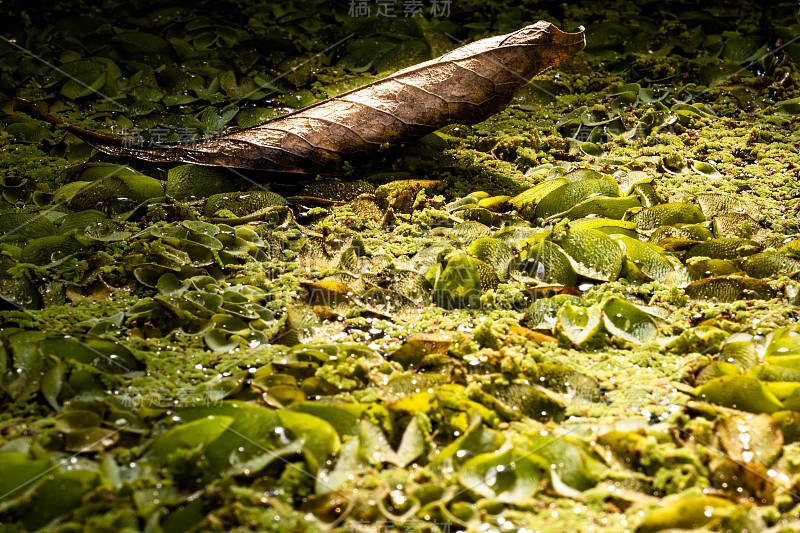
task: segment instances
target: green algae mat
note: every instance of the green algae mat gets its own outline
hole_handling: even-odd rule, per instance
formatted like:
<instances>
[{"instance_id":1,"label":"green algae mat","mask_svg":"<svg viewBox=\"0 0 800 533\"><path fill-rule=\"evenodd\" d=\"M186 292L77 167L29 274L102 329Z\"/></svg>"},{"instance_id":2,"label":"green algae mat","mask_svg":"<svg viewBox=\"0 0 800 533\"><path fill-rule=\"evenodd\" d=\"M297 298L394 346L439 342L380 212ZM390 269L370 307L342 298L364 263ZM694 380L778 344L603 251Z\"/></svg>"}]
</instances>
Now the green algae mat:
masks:
<instances>
[{"instance_id":1,"label":"green algae mat","mask_svg":"<svg viewBox=\"0 0 800 533\"><path fill-rule=\"evenodd\" d=\"M471 1L306 3L226 2L192 5L107 0L99 5L59 3L41 10L16 0L0 5L0 388L0 531L125 532L273 531L522 532L794 531L800 529L800 181L800 30L796 4L654 2L517 5ZM13 110L13 97L24 98L71 124L138 142L188 141L238 131L355 88L478 39L512 32L540 19L572 33L585 26L587 48L534 78L504 111L477 125L452 124L415 141L349 160L342 176L291 176L182 164L155 164L103 155L71 133Z\"/></svg>"}]
</instances>

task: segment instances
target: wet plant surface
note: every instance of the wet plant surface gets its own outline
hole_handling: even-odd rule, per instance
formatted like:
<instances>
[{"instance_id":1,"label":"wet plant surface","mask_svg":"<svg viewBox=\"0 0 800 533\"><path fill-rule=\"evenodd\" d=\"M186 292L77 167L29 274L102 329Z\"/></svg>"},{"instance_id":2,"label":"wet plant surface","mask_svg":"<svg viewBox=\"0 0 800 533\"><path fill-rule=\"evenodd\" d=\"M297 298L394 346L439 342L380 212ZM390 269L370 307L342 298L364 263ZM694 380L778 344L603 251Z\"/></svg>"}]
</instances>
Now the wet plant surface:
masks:
<instances>
[{"instance_id":1,"label":"wet plant surface","mask_svg":"<svg viewBox=\"0 0 800 533\"><path fill-rule=\"evenodd\" d=\"M678 2L547 4L534 8L466 2L345 5L229 2L197 7L110 1L101 5L9 6L0 41L0 478L0 531L120 531L504 531L795 531L800 523L800 304L798 218L800 203L800 31L795 4L701 6ZM181 164L157 164L103 155L71 133L13 110L12 98L25 98L72 125L137 141L182 141L234 132L350 90L483 37L510 33L541 19L572 33L585 25L587 49L536 77L504 111L475 126L452 124L417 140L347 161L342 176L292 176Z\"/></svg>"}]
</instances>

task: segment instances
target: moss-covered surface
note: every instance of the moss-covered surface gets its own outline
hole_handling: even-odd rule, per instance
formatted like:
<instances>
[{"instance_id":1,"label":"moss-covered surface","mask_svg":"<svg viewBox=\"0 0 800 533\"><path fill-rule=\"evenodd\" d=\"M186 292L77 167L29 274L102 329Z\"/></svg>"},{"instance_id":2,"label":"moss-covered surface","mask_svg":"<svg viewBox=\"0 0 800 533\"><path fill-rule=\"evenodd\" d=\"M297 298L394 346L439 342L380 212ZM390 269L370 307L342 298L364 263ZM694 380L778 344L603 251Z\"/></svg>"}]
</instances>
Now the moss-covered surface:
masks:
<instances>
[{"instance_id":1,"label":"moss-covered surface","mask_svg":"<svg viewBox=\"0 0 800 533\"><path fill-rule=\"evenodd\" d=\"M6 0L0 51L0 325L0 531L142 531L529 531L796 530L800 521L800 368L798 207L800 195L800 29L794 4L647 2L593 2L525 7L464 1L422 3L422 16L403 17L416 3L397 3L394 18L370 1L346 5L239 2L179 6L141 2L57 3L45 10ZM102 155L72 135L12 110L12 97L28 98L74 125L140 139L183 140L256 124L451 50L461 42L512 31L543 18L569 32L585 25L588 49L536 78L505 111L478 125L451 125L420 140L351 161L341 178L294 178L183 165L156 165Z\"/></svg>"}]
</instances>

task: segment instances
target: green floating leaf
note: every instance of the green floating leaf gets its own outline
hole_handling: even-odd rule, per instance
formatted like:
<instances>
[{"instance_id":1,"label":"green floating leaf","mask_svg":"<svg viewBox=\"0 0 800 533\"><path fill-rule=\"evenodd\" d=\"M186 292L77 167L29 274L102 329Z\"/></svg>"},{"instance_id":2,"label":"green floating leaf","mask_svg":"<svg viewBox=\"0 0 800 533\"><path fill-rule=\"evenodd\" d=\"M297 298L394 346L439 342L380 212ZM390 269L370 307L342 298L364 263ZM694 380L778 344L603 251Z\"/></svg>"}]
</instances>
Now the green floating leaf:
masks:
<instances>
[{"instance_id":1,"label":"green floating leaf","mask_svg":"<svg viewBox=\"0 0 800 533\"><path fill-rule=\"evenodd\" d=\"M361 446L359 439L351 439L342 446L334 468L330 470L320 469L316 478L316 494L323 494L330 493L337 490L349 480L352 480L356 475L367 471L372 467Z\"/></svg>"},{"instance_id":2,"label":"green floating leaf","mask_svg":"<svg viewBox=\"0 0 800 533\"><path fill-rule=\"evenodd\" d=\"M779 328L768 335L764 356L767 357L777 356L800 355L800 334L788 328Z\"/></svg>"},{"instance_id":3,"label":"green floating leaf","mask_svg":"<svg viewBox=\"0 0 800 533\"><path fill-rule=\"evenodd\" d=\"M164 189L158 180L138 173L129 167L122 165L99 163L89 163L79 175L82 181L90 182L74 194L69 201L69 207L74 210L98 209L108 214L115 215L129 211L146 200L164 196Z\"/></svg>"},{"instance_id":4,"label":"green floating leaf","mask_svg":"<svg viewBox=\"0 0 800 533\"><path fill-rule=\"evenodd\" d=\"M508 202L513 197L506 195L501 195L497 196L487 197L479 200L477 206L495 212L501 212L507 210Z\"/></svg>"},{"instance_id":5,"label":"green floating leaf","mask_svg":"<svg viewBox=\"0 0 800 533\"><path fill-rule=\"evenodd\" d=\"M229 104L222 109L219 109L213 106L209 106L201 112L198 118L209 130L216 131L220 130L229 122L230 122L239 110L239 108L233 104Z\"/></svg>"},{"instance_id":6,"label":"green floating leaf","mask_svg":"<svg viewBox=\"0 0 800 533\"><path fill-rule=\"evenodd\" d=\"M662 226L678 224L694 224L704 221L703 212L696 206L683 203L668 203L657 205L643 209L629 218L631 221L636 223L639 229L643 231L647 231L654 230Z\"/></svg>"},{"instance_id":7,"label":"green floating leaf","mask_svg":"<svg viewBox=\"0 0 800 533\"><path fill-rule=\"evenodd\" d=\"M601 400L603 392L599 382L595 379L589 376L562 365L555 364L539 363L538 367L541 385L549 389L565 394L571 394L580 399L592 402L596 402Z\"/></svg>"},{"instance_id":8,"label":"green floating leaf","mask_svg":"<svg viewBox=\"0 0 800 533\"><path fill-rule=\"evenodd\" d=\"M484 224L474 221L468 221L455 225L448 234L449 237L466 246L478 238L490 236L492 230Z\"/></svg>"},{"instance_id":9,"label":"green floating leaf","mask_svg":"<svg viewBox=\"0 0 800 533\"><path fill-rule=\"evenodd\" d=\"M637 529L637 533L655 533L663 531L682 530L692 530L702 528L711 529L737 505L728 499L712 496L689 496L680 499L657 509L649 514L640 524Z\"/></svg>"},{"instance_id":10,"label":"green floating leaf","mask_svg":"<svg viewBox=\"0 0 800 533\"><path fill-rule=\"evenodd\" d=\"M258 213L271 207L282 206L288 205L285 199L273 191L260 191L235 192L219 194L215 194L209 197L205 206L205 215L210 217L216 216L219 211L223 210L227 210L238 216L244 216Z\"/></svg>"},{"instance_id":11,"label":"green floating leaf","mask_svg":"<svg viewBox=\"0 0 800 533\"><path fill-rule=\"evenodd\" d=\"M4 511L9 508L14 506L18 498L24 494L29 493L43 481L46 473L53 470L53 463L48 454L35 453L31 454L14 451L0 451L0 471L4 472L0 479L0 511Z\"/></svg>"},{"instance_id":12,"label":"green floating leaf","mask_svg":"<svg viewBox=\"0 0 800 533\"><path fill-rule=\"evenodd\" d=\"M20 278L8 278L2 275L0 278L0 294L4 298L18 305L24 309L38 309L41 304L39 293L32 283L26 277ZM6 268L14 266L15 262L7 258L0 258L0 266Z\"/></svg>"},{"instance_id":13,"label":"green floating leaf","mask_svg":"<svg viewBox=\"0 0 800 533\"><path fill-rule=\"evenodd\" d=\"M0 215L0 240L13 239L33 239L53 235L56 233L56 229L52 221L43 215L30 213L8 213Z\"/></svg>"},{"instance_id":14,"label":"green floating leaf","mask_svg":"<svg viewBox=\"0 0 800 533\"><path fill-rule=\"evenodd\" d=\"M611 111L617 115L626 109L636 106L639 100L639 90L634 91L619 93L615 99L611 103Z\"/></svg>"},{"instance_id":15,"label":"green floating leaf","mask_svg":"<svg viewBox=\"0 0 800 533\"><path fill-rule=\"evenodd\" d=\"M20 511L22 522L28 530L37 530L45 527L58 518L82 505L84 496L100 484L100 475L96 472L85 470L70 470L68 471L57 471L47 476L43 476L43 481L37 488L29 504L25 509Z\"/></svg>"},{"instance_id":16,"label":"green floating leaf","mask_svg":"<svg viewBox=\"0 0 800 533\"><path fill-rule=\"evenodd\" d=\"M181 449L194 450L201 449L228 429L233 420L232 416L216 416L210 415L205 418L200 418L180 425L162 434L156 436L150 443L145 452L145 456L157 466L162 467L167 465L171 454Z\"/></svg>"},{"instance_id":17,"label":"green floating leaf","mask_svg":"<svg viewBox=\"0 0 800 533\"><path fill-rule=\"evenodd\" d=\"M705 257L713 259L736 259L752 255L761 250L762 247L757 243L748 239L734 238L717 238L702 242L693 246L687 250L683 257L684 261L694 257Z\"/></svg>"},{"instance_id":18,"label":"green floating leaf","mask_svg":"<svg viewBox=\"0 0 800 533\"><path fill-rule=\"evenodd\" d=\"M607 181L610 185L618 187L617 181L611 176L602 174L595 170L588 168L578 168L565 173L559 172L560 176L566 179L570 182L574 182L590 180L597 180L599 179ZM559 171L564 170L559 167Z\"/></svg>"},{"instance_id":19,"label":"green floating leaf","mask_svg":"<svg viewBox=\"0 0 800 533\"><path fill-rule=\"evenodd\" d=\"M394 450L391 447L383 431L376 425L371 422L364 420L360 420L358 426L358 435L362 450L373 465L380 467L384 463L389 463L400 466L401 461Z\"/></svg>"},{"instance_id":20,"label":"green floating leaf","mask_svg":"<svg viewBox=\"0 0 800 533\"><path fill-rule=\"evenodd\" d=\"M759 230L759 226L757 222L747 214L741 213L725 213L714 216L712 225L715 237L722 238L742 238L749 239Z\"/></svg>"},{"instance_id":21,"label":"green floating leaf","mask_svg":"<svg viewBox=\"0 0 800 533\"><path fill-rule=\"evenodd\" d=\"M534 277L545 283L554 283L571 287L577 284L577 274L568 256L558 245L549 241L543 240L527 247L523 253L521 262L514 266L514 270L527 276Z\"/></svg>"},{"instance_id":22,"label":"green floating leaf","mask_svg":"<svg viewBox=\"0 0 800 533\"><path fill-rule=\"evenodd\" d=\"M49 88L54 86L58 83L71 77L90 72L102 72L104 64L96 58L77 58L74 60L69 60L64 56L64 62L59 65L58 69L50 69L42 81L43 86Z\"/></svg>"},{"instance_id":23,"label":"green floating leaf","mask_svg":"<svg viewBox=\"0 0 800 533\"><path fill-rule=\"evenodd\" d=\"M777 424L784 439L784 444L790 444L800 441L800 412L792 411L780 411L772 414L773 421Z\"/></svg>"},{"instance_id":24,"label":"green floating leaf","mask_svg":"<svg viewBox=\"0 0 800 533\"><path fill-rule=\"evenodd\" d=\"M562 399L551 391L536 384L517 384L503 385L495 384L484 388L494 400L489 397L490 405L496 408L507 408L509 413L517 414L518 413L536 420L562 420L566 407Z\"/></svg>"},{"instance_id":25,"label":"green floating leaf","mask_svg":"<svg viewBox=\"0 0 800 533\"><path fill-rule=\"evenodd\" d=\"M584 113L588 110L588 106L581 106L559 119L556 123L556 127L560 127L566 125L575 123L579 124Z\"/></svg>"},{"instance_id":26,"label":"green floating leaf","mask_svg":"<svg viewBox=\"0 0 800 533\"><path fill-rule=\"evenodd\" d=\"M548 435L534 434L525 434L525 440L520 440L517 445L520 450L530 450L545 459L551 466L551 474L555 473L561 481L569 487L578 491L585 491L595 486L598 480L596 474L596 467L600 465L599 460L590 456L585 449L580 448L579 441L564 437L556 437Z\"/></svg>"},{"instance_id":27,"label":"green floating leaf","mask_svg":"<svg viewBox=\"0 0 800 533\"><path fill-rule=\"evenodd\" d=\"M316 401L301 401L294 402L289 406L289 410L306 413L327 421L337 432L341 437L350 436L358 435L359 420L367 415L373 406L370 404L343 404L337 405L324 403Z\"/></svg>"},{"instance_id":28,"label":"green floating leaf","mask_svg":"<svg viewBox=\"0 0 800 533\"><path fill-rule=\"evenodd\" d=\"M287 452L292 450L287 439L293 434L299 437L297 444L303 444L301 448L304 452L309 469L314 473L334 454L342 447L338 434L331 424L325 420L309 414L285 410L277 411L280 426L272 431L279 437L279 442L284 445ZM287 428L291 434L286 435L282 428Z\"/></svg>"},{"instance_id":29,"label":"green floating leaf","mask_svg":"<svg viewBox=\"0 0 800 533\"><path fill-rule=\"evenodd\" d=\"M606 219L600 219L590 218L576 220L569 225L570 228L577 229L594 229L610 235L625 235L632 238L637 238L636 224L630 221Z\"/></svg>"},{"instance_id":30,"label":"green floating leaf","mask_svg":"<svg viewBox=\"0 0 800 533\"><path fill-rule=\"evenodd\" d=\"M239 346L239 341L235 338L233 338L223 331L219 329L213 329L205 333L204 340L209 349L216 353L229 353L234 350Z\"/></svg>"},{"instance_id":31,"label":"green floating leaf","mask_svg":"<svg viewBox=\"0 0 800 533\"><path fill-rule=\"evenodd\" d=\"M743 374L737 366L727 362L721 361L712 361L711 363L703 367L694 379L694 385L699 386L719 377L724 376L737 376Z\"/></svg>"},{"instance_id":32,"label":"green floating leaf","mask_svg":"<svg viewBox=\"0 0 800 533\"><path fill-rule=\"evenodd\" d=\"M608 89L607 94L610 96L617 96L623 94L629 93L633 93L638 94L640 90L640 85L637 83L631 83L617 86L613 86Z\"/></svg>"},{"instance_id":33,"label":"green floating leaf","mask_svg":"<svg viewBox=\"0 0 800 533\"><path fill-rule=\"evenodd\" d=\"M482 261L464 254L449 257L446 265L436 281L434 288L434 299L439 306L446 309L465 308L475 308L480 307L480 299L483 291L496 288L499 282L497 275L491 267Z\"/></svg>"},{"instance_id":34,"label":"green floating leaf","mask_svg":"<svg viewBox=\"0 0 800 533\"><path fill-rule=\"evenodd\" d=\"M587 43L587 49L591 50L591 53L597 54L603 50L612 48L630 38L633 32L631 28L619 22L602 22L604 23L595 24L586 37Z\"/></svg>"},{"instance_id":35,"label":"green floating leaf","mask_svg":"<svg viewBox=\"0 0 800 533\"><path fill-rule=\"evenodd\" d=\"M530 211L532 216L532 211L541 200L543 198L553 191L570 182L565 178L555 178L543 182L523 192L508 201L511 206L522 214L526 213Z\"/></svg>"},{"instance_id":36,"label":"green floating leaf","mask_svg":"<svg viewBox=\"0 0 800 533\"><path fill-rule=\"evenodd\" d=\"M310 306L300 305L302 306L290 306L286 312L286 331L277 339L284 345L291 346L303 343L310 342L314 335L321 325L319 318Z\"/></svg>"},{"instance_id":37,"label":"green floating leaf","mask_svg":"<svg viewBox=\"0 0 800 533\"><path fill-rule=\"evenodd\" d=\"M766 52L764 39L760 37L750 36L737 36L731 38L726 41L720 57L726 60L732 61L736 63L743 63L757 59L762 54Z\"/></svg>"},{"instance_id":38,"label":"green floating leaf","mask_svg":"<svg viewBox=\"0 0 800 533\"><path fill-rule=\"evenodd\" d=\"M715 430L722 446L729 458L736 462L765 467L771 466L782 452L783 438L770 416L766 414L754 415L738 414L719 418L715 424Z\"/></svg>"},{"instance_id":39,"label":"green floating leaf","mask_svg":"<svg viewBox=\"0 0 800 533\"><path fill-rule=\"evenodd\" d=\"M594 157L601 157L605 156L605 152L601 146L593 142L581 142L580 147L581 151L585 154Z\"/></svg>"},{"instance_id":40,"label":"green floating leaf","mask_svg":"<svg viewBox=\"0 0 800 533\"><path fill-rule=\"evenodd\" d=\"M103 88L106 83L107 79L116 80L119 76L119 69L113 62L104 58L85 58L60 64L58 69L54 69L44 80L45 85L49 87L63 81L60 91L63 96L73 100L93 93Z\"/></svg>"},{"instance_id":41,"label":"green floating leaf","mask_svg":"<svg viewBox=\"0 0 800 533\"><path fill-rule=\"evenodd\" d=\"M20 262L41 265L49 265L54 266L61 263L73 255L86 249L73 235L52 235L45 237L31 239L22 250L19 257Z\"/></svg>"},{"instance_id":42,"label":"green floating leaf","mask_svg":"<svg viewBox=\"0 0 800 533\"><path fill-rule=\"evenodd\" d=\"M572 261L577 273L588 278L606 281L613 281L618 278L622 269L624 256L621 248L614 239L605 233L593 229L571 228L559 243Z\"/></svg>"},{"instance_id":43,"label":"green floating leaf","mask_svg":"<svg viewBox=\"0 0 800 533\"><path fill-rule=\"evenodd\" d=\"M504 503L520 503L528 500L538 492L549 478L549 465L545 459L535 454L523 453L512 448L503 452L497 452L482 454L467 461L461 468L458 473L459 482L465 487L487 498L491 498Z\"/></svg>"},{"instance_id":44,"label":"green floating leaf","mask_svg":"<svg viewBox=\"0 0 800 533\"><path fill-rule=\"evenodd\" d=\"M590 197L600 196L607 197L618 197L620 193L618 186L603 179L589 179L565 184L555 189L540 200L535 209L534 216L538 218L547 218L568 210L578 203Z\"/></svg>"},{"instance_id":45,"label":"green floating leaf","mask_svg":"<svg viewBox=\"0 0 800 533\"><path fill-rule=\"evenodd\" d=\"M452 339L450 335L443 333L431 333L420 332L409 335L404 342L395 352L391 354L391 359L398 362L405 368L409 368L417 365L423 362L428 355L439 355L446 354L452 343Z\"/></svg>"},{"instance_id":46,"label":"green floating leaf","mask_svg":"<svg viewBox=\"0 0 800 533\"><path fill-rule=\"evenodd\" d=\"M719 359L734 365L742 371L747 371L755 367L759 362L759 355L757 345L753 342L742 340L738 340L737 336L731 336L721 347ZM765 379L755 375L760 379Z\"/></svg>"},{"instance_id":47,"label":"green floating leaf","mask_svg":"<svg viewBox=\"0 0 800 533\"><path fill-rule=\"evenodd\" d=\"M726 276L733 274L741 273L742 271L738 265L732 261L720 259L704 259L690 263L687 268L693 280L697 280L705 278L714 277Z\"/></svg>"},{"instance_id":48,"label":"green floating leaf","mask_svg":"<svg viewBox=\"0 0 800 533\"><path fill-rule=\"evenodd\" d=\"M40 347L43 354L48 354L60 358L69 358L94 367L102 371L112 374L126 374L140 369L140 363L127 348L115 342L99 339L79 339L72 337L58 338L41 340Z\"/></svg>"},{"instance_id":49,"label":"green floating leaf","mask_svg":"<svg viewBox=\"0 0 800 533\"><path fill-rule=\"evenodd\" d=\"M723 302L731 302L739 300L770 299L775 297L775 291L765 282L754 278L733 276L706 278L693 282L684 288L686 295L695 299Z\"/></svg>"},{"instance_id":50,"label":"green floating leaf","mask_svg":"<svg viewBox=\"0 0 800 533\"><path fill-rule=\"evenodd\" d=\"M41 386L42 394L53 409L60 412L63 409L59 402L59 396L62 391L66 376L65 365L60 361L55 361L49 369L42 375Z\"/></svg>"},{"instance_id":51,"label":"green floating leaf","mask_svg":"<svg viewBox=\"0 0 800 533\"><path fill-rule=\"evenodd\" d=\"M513 226L507 226L497 231L493 234L493 237L506 243L516 249L519 249L524 241L538 233L541 233L549 235L549 232L539 232L530 228L526 228Z\"/></svg>"},{"instance_id":52,"label":"green floating leaf","mask_svg":"<svg viewBox=\"0 0 800 533\"><path fill-rule=\"evenodd\" d=\"M800 335L793 331L786 328L781 328L768 335L766 347L764 351L764 362L781 369L800 370ZM795 410L800 410L800 405ZM796 399L800 400L800 396Z\"/></svg>"},{"instance_id":53,"label":"green floating leaf","mask_svg":"<svg viewBox=\"0 0 800 533\"><path fill-rule=\"evenodd\" d=\"M586 349L592 349L605 344L605 331L603 327L603 318L601 310L597 307L577 307L568 302L559 309L555 331L568 339L573 345Z\"/></svg>"},{"instance_id":54,"label":"green floating leaf","mask_svg":"<svg viewBox=\"0 0 800 533\"><path fill-rule=\"evenodd\" d=\"M792 384L787 384L791 390L783 401L783 407L788 410L796 412L800 412L800 386L796 383L790 383ZM791 369L796 370L800 369L800 365L796 365ZM795 361L800 358L793 357L789 358L788 357L784 359L795 359ZM768 383L766 385L769 389L769 385L776 385Z\"/></svg>"},{"instance_id":55,"label":"green floating leaf","mask_svg":"<svg viewBox=\"0 0 800 533\"><path fill-rule=\"evenodd\" d=\"M702 103L689 104L680 102L675 104L671 107L671 111L676 114L691 115L708 118L717 118L712 109ZM734 68L738 70L737 66L732 68Z\"/></svg>"},{"instance_id":56,"label":"green floating leaf","mask_svg":"<svg viewBox=\"0 0 800 533\"><path fill-rule=\"evenodd\" d=\"M775 106L777 110L777 114L785 116L797 115L800 114L800 98L793 98L793 99L777 102Z\"/></svg>"},{"instance_id":57,"label":"green floating leaf","mask_svg":"<svg viewBox=\"0 0 800 533\"><path fill-rule=\"evenodd\" d=\"M759 211L752 203L745 199L719 194L700 194L695 197L697 202L707 219L711 219L715 216L731 212L746 214L753 218L759 217Z\"/></svg>"},{"instance_id":58,"label":"green floating leaf","mask_svg":"<svg viewBox=\"0 0 800 533\"><path fill-rule=\"evenodd\" d=\"M636 183L633 184L631 193L637 195L642 203L646 207L651 207L663 203L664 201L659 193L655 189L651 183Z\"/></svg>"},{"instance_id":59,"label":"green floating leaf","mask_svg":"<svg viewBox=\"0 0 800 533\"><path fill-rule=\"evenodd\" d=\"M506 439L502 432L497 431L487 428L477 413L471 420L467 431L443 449L439 454L435 455L430 465L433 469L456 469L469 459L486 453L495 451L501 448Z\"/></svg>"},{"instance_id":60,"label":"green floating leaf","mask_svg":"<svg viewBox=\"0 0 800 533\"><path fill-rule=\"evenodd\" d=\"M138 54L170 54L171 48L168 42L156 35L144 32L132 31L123 31L112 37L111 42L114 46L125 52L133 55Z\"/></svg>"},{"instance_id":61,"label":"green floating leaf","mask_svg":"<svg viewBox=\"0 0 800 533\"><path fill-rule=\"evenodd\" d=\"M199 99L189 94L180 94L178 95L166 95L162 98L162 102L164 106L170 107L175 106L182 106L193 103Z\"/></svg>"},{"instance_id":62,"label":"green floating leaf","mask_svg":"<svg viewBox=\"0 0 800 533\"><path fill-rule=\"evenodd\" d=\"M69 214L61 219L58 231L59 234L64 235L77 234L82 235L86 232L87 228L95 228L102 225L112 227L118 230L119 226L114 222L105 214L99 211L91 209L86 210Z\"/></svg>"},{"instance_id":63,"label":"green floating leaf","mask_svg":"<svg viewBox=\"0 0 800 533\"><path fill-rule=\"evenodd\" d=\"M621 220L629 211L637 208L641 208L642 204L636 196L630 197L614 198L604 197L585 199L565 212L552 216L566 218L570 220L576 220L589 217L601 217L609 219Z\"/></svg>"},{"instance_id":64,"label":"green floating leaf","mask_svg":"<svg viewBox=\"0 0 800 533\"><path fill-rule=\"evenodd\" d=\"M406 466L419 457L424 453L426 446L426 436L418 417L413 417L405 429L396 453L399 466Z\"/></svg>"},{"instance_id":65,"label":"green floating leaf","mask_svg":"<svg viewBox=\"0 0 800 533\"><path fill-rule=\"evenodd\" d=\"M750 256L743 262L742 266L745 272L750 276L754 278L761 279L776 276L781 274L789 276L793 276L800 272L800 261L795 260L776 250L766 250L766 251L754 254Z\"/></svg>"},{"instance_id":66,"label":"green floating leaf","mask_svg":"<svg viewBox=\"0 0 800 533\"><path fill-rule=\"evenodd\" d=\"M83 453L100 452L116 444L119 440L119 431L113 428L92 427L69 431L66 434L64 449L70 452L79 452Z\"/></svg>"},{"instance_id":67,"label":"green floating leaf","mask_svg":"<svg viewBox=\"0 0 800 533\"><path fill-rule=\"evenodd\" d=\"M633 263L633 267L644 275L647 280L652 280L663 282L670 273L674 271L674 266L663 254L661 249L654 246L629 237L624 235L614 235L614 237L621 245L628 260Z\"/></svg>"},{"instance_id":68,"label":"green floating leaf","mask_svg":"<svg viewBox=\"0 0 800 533\"><path fill-rule=\"evenodd\" d=\"M53 135L52 131L37 121L27 121L10 124L5 128L9 135L12 135L17 142L26 143L39 143L46 139L50 139Z\"/></svg>"},{"instance_id":69,"label":"green floating leaf","mask_svg":"<svg viewBox=\"0 0 800 533\"><path fill-rule=\"evenodd\" d=\"M236 121L237 125L245 128L255 126L276 118L280 116L277 110L270 108L257 107L241 109L236 116Z\"/></svg>"},{"instance_id":70,"label":"green floating leaf","mask_svg":"<svg viewBox=\"0 0 800 533\"><path fill-rule=\"evenodd\" d=\"M639 91L639 97L643 102L651 104L654 103L659 102L665 99L670 95L670 91L659 88L641 88ZM657 94L660 92L662 94Z\"/></svg>"},{"instance_id":71,"label":"green floating leaf","mask_svg":"<svg viewBox=\"0 0 800 533\"><path fill-rule=\"evenodd\" d=\"M597 126L605 124L617 118L608 114L605 110L587 109L581 114L581 123L587 126Z\"/></svg>"},{"instance_id":72,"label":"green floating leaf","mask_svg":"<svg viewBox=\"0 0 800 533\"><path fill-rule=\"evenodd\" d=\"M98 92L105 84L107 79L105 71L99 70L77 74L66 81L62 86L59 92L63 96L71 100L75 100Z\"/></svg>"},{"instance_id":73,"label":"green floating leaf","mask_svg":"<svg viewBox=\"0 0 800 533\"><path fill-rule=\"evenodd\" d=\"M654 244L667 250L675 252L680 251L684 251L694 245L698 242L712 239L714 235L708 228L701 224L680 224L671 226L661 226L652 233L650 237L650 243Z\"/></svg>"},{"instance_id":74,"label":"green floating leaf","mask_svg":"<svg viewBox=\"0 0 800 533\"><path fill-rule=\"evenodd\" d=\"M298 91L294 91L290 93L282 95L279 99L286 106L294 108L302 108L317 102L316 95L307 89L303 89Z\"/></svg>"},{"instance_id":75,"label":"green floating leaf","mask_svg":"<svg viewBox=\"0 0 800 533\"><path fill-rule=\"evenodd\" d=\"M231 192L235 190L234 186L221 170L214 168L187 164L177 166L170 169L167 176L166 194L179 200L189 200L209 197L220 194Z\"/></svg>"},{"instance_id":76,"label":"green floating leaf","mask_svg":"<svg viewBox=\"0 0 800 533\"><path fill-rule=\"evenodd\" d=\"M509 277L509 266L516 256L514 252L510 246L501 240L491 237L481 237L474 240L467 249L468 253L492 267L501 282L507 281Z\"/></svg>"},{"instance_id":77,"label":"green floating leaf","mask_svg":"<svg viewBox=\"0 0 800 533\"><path fill-rule=\"evenodd\" d=\"M368 39L357 39L347 43L344 53L337 63L337 67L360 73L369 70L375 60L388 50L392 49L396 44L386 39L376 38L370 38Z\"/></svg>"},{"instance_id":78,"label":"green floating leaf","mask_svg":"<svg viewBox=\"0 0 800 533\"><path fill-rule=\"evenodd\" d=\"M723 175L714 167L710 164L705 162L699 161L693 161L692 167L695 171L709 178L719 178Z\"/></svg>"},{"instance_id":79,"label":"green floating leaf","mask_svg":"<svg viewBox=\"0 0 800 533\"><path fill-rule=\"evenodd\" d=\"M555 327L559 310L563 306L568 303L575 305L582 305L580 298L571 295L561 294L548 298L536 299L523 317L521 323L528 328L536 330L545 330L550 331Z\"/></svg>"},{"instance_id":80,"label":"green floating leaf","mask_svg":"<svg viewBox=\"0 0 800 533\"><path fill-rule=\"evenodd\" d=\"M612 297L603 307L603 322L607 331L634 344L644 344L655 340L658 335L658 330L655 322L651 316L627 301Z\"/></svg>"},{"instance_id":81,"label":"green floating leaf","mask_svg":"<svg viewBox=\"0 0 800 533\"><path fill-rule=\"evenodd\" d=\"M223 405L191 408L181 411L178 417L183 423L156 437L145 451L145 456L159 466L171 469L180 475L187 484L207 483L221 476L230 475L253 475L281 456L304 452L310 470L315 473L320 464L339 449L340 442L334 428L323 420L307 414L287 411L273 411L264 407L226 401Z\"/></svg>"},{"instance_id":82,"label":"green floating leaf","mask_svg":"<svg viewBox=\"0 0 800 533\"><path fill-rule=\"evenodd\" d=\"M757 379L747 376L723 376L714 379L695 389L694 394L698 399L723 406L750 412L771 414L784 408L783 404Z\"/></svg>"}]
</instances>

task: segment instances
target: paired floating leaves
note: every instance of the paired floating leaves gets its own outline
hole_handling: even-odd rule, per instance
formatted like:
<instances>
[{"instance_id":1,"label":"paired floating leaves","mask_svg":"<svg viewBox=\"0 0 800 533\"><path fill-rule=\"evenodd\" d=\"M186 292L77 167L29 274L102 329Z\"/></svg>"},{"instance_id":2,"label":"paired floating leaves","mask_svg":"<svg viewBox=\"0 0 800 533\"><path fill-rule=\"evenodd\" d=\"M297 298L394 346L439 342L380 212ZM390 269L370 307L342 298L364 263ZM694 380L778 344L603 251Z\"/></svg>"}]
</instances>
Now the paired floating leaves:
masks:
<instances>
[{"instance_id":1,"label":"paired floating leaves","mask_svg":"<svg viewBox=\"0 0 800 533\"><path fill-rule=\"evenodd\" d=\"M183 482L190 486L203 485L221 476L255 474L282 456L305 452L309 469L313 472L332 454L338 451L341 445L338 435L331 425L321 419L305 413L282 411L276 412L263 407L233 402L219 406L190 408L181 412L176 419L183 423L154 438L144 455L157 466L169 468Z\"/></svg>"},{"instance_id":2,"label":"paired floating leaves","mask_svg":"<svg viewBox=\"0 0 800 533\"><path fill-rule=\"evenodd\" d=\"M562 304L554 297L539 301L553 300L551 304L535 303L543 310L549 307L552 313L556 308L555 331L576 346L587 349L595 348L605 345L607 334L616 337L635 345L645 344L656 339L658 330L655 318L631 303L617 298L612 298L599 305L587 307L576 305L565 299L561 299ZM522 322L532 323L533 328L549 323L547 321L536 323L538 313L529 313Z\"/></svg>"}]
</instances>

